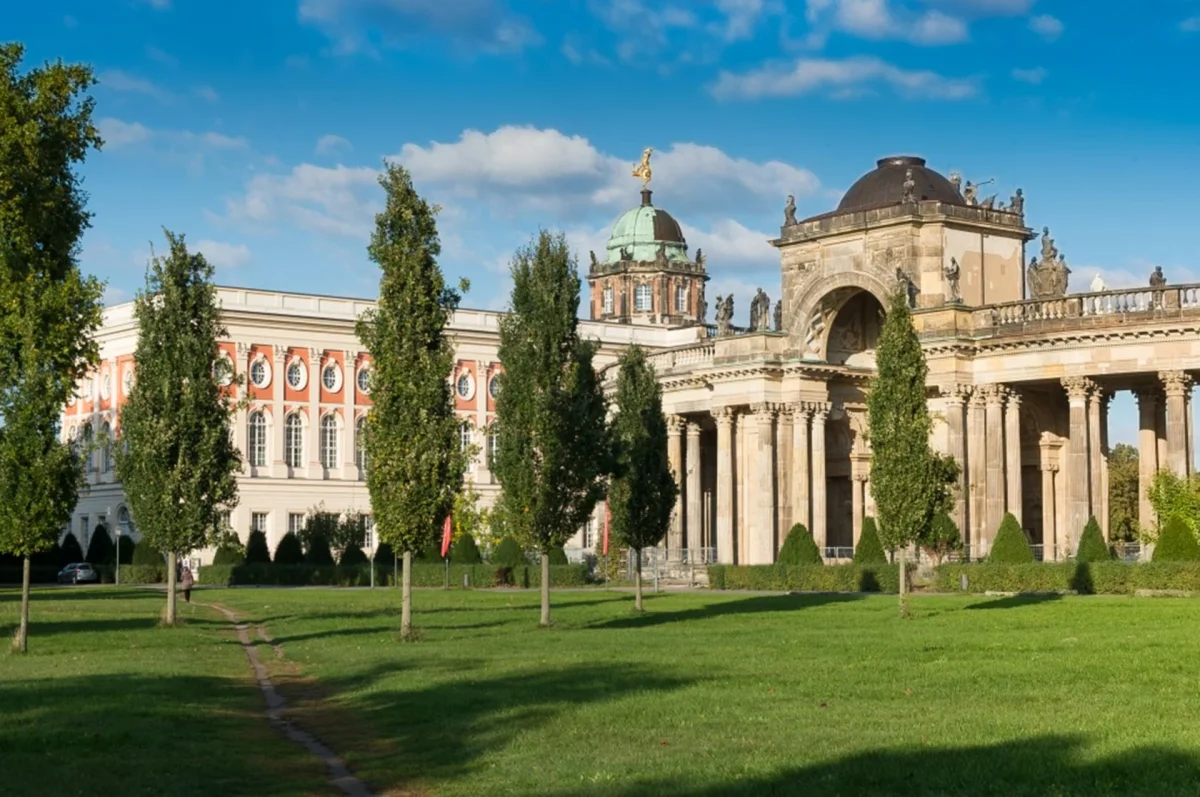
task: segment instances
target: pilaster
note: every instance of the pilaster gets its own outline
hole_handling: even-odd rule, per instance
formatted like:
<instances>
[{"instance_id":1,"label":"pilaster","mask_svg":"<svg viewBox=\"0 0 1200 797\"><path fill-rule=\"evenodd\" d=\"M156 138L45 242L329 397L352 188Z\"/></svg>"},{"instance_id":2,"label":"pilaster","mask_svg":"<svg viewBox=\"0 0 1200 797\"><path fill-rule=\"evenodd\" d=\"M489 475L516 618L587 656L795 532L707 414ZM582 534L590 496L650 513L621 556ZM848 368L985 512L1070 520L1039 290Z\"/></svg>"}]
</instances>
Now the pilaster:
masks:
<instances>
[{"instance_id":1,"label":"pilaster","mask_svg":"<svg viewBox=\"0 0 1200 797\"><path fill-rule=\"evenodd\" d=\"M791 449L793 437L793 418L791 406L781 405L777 407L776 436L773 450L776 464L775 488L773 492L773 501L775 508L777 547L781 547L793 523L792 503L789 487L792 483L792 462Z\"/></svg>"},{"instance_id":2,"label":"pilaster","mask_svg":"<svg viewBox=\"0 0 1200 797\"><path fill-rule=\"evenodd\" d=\"M320 400L322 356L320 350L310 349L308 353L308 406L307 449L308 459L307 478L321 480L328 478L320 458L320 429L321 421Z\"/></svg>"},{"instance_id":3,"label":"pilaster","mask_svg":"<svg viewBox=\"0 0 1200 797\"><path fill-rule=\"evenodd\" d=\"M342 393L343 397L342 417L343 441L341 453L341 480L355 481L360 478L357 466L357 451L359 446L357 420L354 400L356 389L356 366L358 351L344 350L343 355Z\"/></svg>"},{"instance_id":4,"label":"pilaster","mask_svg":"<svg viewBox=\"0 0 1200 797\"><path fill-rule=\"evenodd\" d=\"M968 473L968 460L966 444L966 428L965 405L971 391L969 386L955 384L943 392L948 434L948 454L954 458L959 466L959 472L953 517L956 525L964 536L968 536L968 493L967 489Z\"/></svg>"},{"instance_id":5,"label":"pilaster","mask_svg":"<svg viewBox=\"0 0 1200 797\"><path fill-rule=\"evenodd\" d=\"M240 471L242 476L249 476L251 472L248 447L248 419L249 411L247 403L250 388L249 367L250 345L239 341L235 347L236 355L233 361L234 382L238 405L235 415L234 441L241 455Z\"/></svg>"},{"instance_id":6,"label":"pilaster","mask_svg":"<svg viewBox=\"0 0 1200 797\"><path fill-rule=\"evenodd\" d=\"M276 478L286 478L289 474L289 469L284 460L284 429L285 425L284 396L286 346L274 345L272 353L271 385L272 389L272 414L270 430L273 441L272 449L267 458L272 464L272 476Z\"/></svg>"},{"instance_id":7,"label":"pilaster","mask_svg":"<svg viewBox=\"0 0 1200 797\"><path fill-rule=\"evenodd\" d=\"M1043 561L1051 561L1057 559L1058 544L1056 534L1056 474L1058 470L1058 464L1047 461L1047 452L1043 451L1043 460L1040 466L1042 481L1042 493Z\"/></svg>"}]
</instances>

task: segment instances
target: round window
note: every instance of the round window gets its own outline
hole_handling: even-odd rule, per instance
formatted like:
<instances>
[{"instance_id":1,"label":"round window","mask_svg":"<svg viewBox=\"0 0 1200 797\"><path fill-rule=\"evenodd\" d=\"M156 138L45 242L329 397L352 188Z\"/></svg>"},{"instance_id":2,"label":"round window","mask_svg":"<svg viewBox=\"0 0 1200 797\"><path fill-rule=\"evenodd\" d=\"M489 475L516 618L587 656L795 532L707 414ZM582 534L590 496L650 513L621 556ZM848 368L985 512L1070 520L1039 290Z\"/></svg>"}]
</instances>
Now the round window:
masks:
<instances>
[{"instance_id":1,"label":"round window","mask_svg":"<svg viewBox=\"0 0 1200 797\"><path fill-rule=\"evenodd\" d=\"M464 372L458 379L456 385L456 390L459 396L464 399L468 399L471 397L473 382L471 375Z\"/></svg>"},{"instance_id":2,"label":"round window","mask_svg":"<svg viewBox=\"0 0 1200 797\"><path fill-rule=\"evenodd\" d=\"M251 382L257 387L262 388L268 385L270 378L270 374L268 366L265 360L261 358L253 362L250 369L250 374Z\"/></svg>"},{"instance_id":3,"label":"round window","mask_svg":"<svg viewBox=\"0 0 1200 797\"><path fill-rule=\"evenodd\" d=\"M112 379L110 374L105 373L101 381L101 396L104 400L108 400L111 396L112 388Z\"/></svg>"},{"instance_id":4,"label":"round window","mask_svg":"<svg viewBox=\"0 0 1200 797\"><path fill-rule=\"evenodd\" d=\"M228 357L223 356L218 358L214 365L214 375L219 385L224 387L230 385L233 380L233 365L231 361Z\"/></svg>"},{"instance_id":5,"label":"round window","mask_svg":"<svg viewBox=\"0 0 1200 797\"><path fill-rule=\"evenodd\" d=\"M498 376L493 376L489 383L489 392L493 399L498 396L499 388Z\"/></svg>"},{"instance_id":6,"label":"round window","mask_svg":"<svg viewBox=\"0 0 1200 797\"><path fill-rule=\"evenodd\" d=\"M123 393L128 396L132 389L134 382L134 374L132 366L126 366L122 376Z\"/></svg>"},{"instance_id":7,"label":"round window","mask_svg":"<svg viewBox=\"0 0 1200 797\"><path fill-rule=\"evenodd\" d=\"M338 366L334 363L326 366L322 373L322 383L326 390L335 391L340 388L340 375Z\"/></svg>"},{"instance_id":8,"label":"round window","mask_svg":"<svg viewBox=\"0 0 1200 797\"><path fill-rule=\"evenodd\" d=\"M358 388L362 393L367 394L370 392L371 382L371 373L369 368L363 366L357 373L356 379Z\"/></svg>"},{"instance_id":9,"label":"round window","mask_svg":"<svg viewBox=\"0 0 1200 797\"><path fill-rule=\"evenodd\" d=\"M301 389L305 382L304 365L298 361L294 361L288 366L287 373L287 383L294 389Z\"/></svg>"}]
</instances>

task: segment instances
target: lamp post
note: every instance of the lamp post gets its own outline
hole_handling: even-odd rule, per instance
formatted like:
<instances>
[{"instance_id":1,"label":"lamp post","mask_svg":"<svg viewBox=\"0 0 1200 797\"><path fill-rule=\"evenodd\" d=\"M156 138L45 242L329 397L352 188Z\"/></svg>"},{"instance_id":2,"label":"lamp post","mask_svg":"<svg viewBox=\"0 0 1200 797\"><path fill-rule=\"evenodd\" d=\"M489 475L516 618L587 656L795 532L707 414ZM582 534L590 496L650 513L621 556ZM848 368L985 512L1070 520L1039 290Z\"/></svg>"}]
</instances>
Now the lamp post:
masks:
<instances>
[{"instance_id":1,"label":"lamp post","mask_svg":"<svg viewBox=\"0 0 1200 797\"><path fill-rule=\"evenodd\" d=\"M120 549L121 530L120 523L116 524L118 526L116 534L116 550L115 573L115 586L119 587Z\"/></svg>"}]
</instances>

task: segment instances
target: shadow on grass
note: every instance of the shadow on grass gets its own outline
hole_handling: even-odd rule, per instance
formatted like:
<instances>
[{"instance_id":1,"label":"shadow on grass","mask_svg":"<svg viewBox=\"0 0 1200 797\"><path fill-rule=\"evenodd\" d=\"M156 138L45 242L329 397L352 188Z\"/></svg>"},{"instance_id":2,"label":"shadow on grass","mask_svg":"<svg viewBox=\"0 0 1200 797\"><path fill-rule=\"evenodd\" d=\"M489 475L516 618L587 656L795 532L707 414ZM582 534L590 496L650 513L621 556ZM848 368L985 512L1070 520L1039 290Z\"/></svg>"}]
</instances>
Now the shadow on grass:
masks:
<instances>
[{"instance_id":1,"label":"shadow on grass","mask_svg":"<svg viewBox=\"0 0 1200 797\"><path fill-rule=\"evenodd\" d=\"M1195 795L1200 777L1200 757L1164 746L1140 748L1097 760L1090 756L1082 736L1045 736L988 746L891 751L874 751L812 766L786 769L772 775L738 778L703 785L687 784L687 777L661 780L631 779L619 785L610 782L605 788L576 788L560 793L564 797L632 797L646 795L666 797L772 797L786 795L817 797L840 795L972 795L1014 797L1121 795Z\"/></svg>"},{"instance_id":2,"label":"shadow on grass","mask_svg":"<svg viewBox=\"0 0 1200 797\"><path fill-rule=\"evenodd\" d=\"M165 596L163 592L132 587L57 585L34 585L31 589L31 602L58 601L136 600L156 600L165 603ZM17 587L0 587L0 603L19 603L21 599L21 588Z\"/></svg>"},{"instance_id":3,"label":"shadow on grass","mask_svg":"<svg viewBox=\"0 0 1200 797\"><path fill-rule=\"evenodd\" d=\"M1048 593L1034 594L1008 596L966 606L968 610L1006 609L1049 603L1061 600L1063 596L1059 594Z\"/></svg>"},{"instance_id":4,"label":"shadow on grass","mask_svg":"<svg viewBox=\"0 0 1200 797\"><path fill-rule=\"evenodd\" d=\"M804 594L770 595L749 597L735 600L717 600L699 607L675 611L656 612L652 610L641 614L634 614L593 624L590 628L639 628L692 620L701 620L730 615L795 611L831 604L863 600L862 594L840 593L814 593ZM653 609L653 604L648 599L648 603Z\"/></svg>"}]
</instances>

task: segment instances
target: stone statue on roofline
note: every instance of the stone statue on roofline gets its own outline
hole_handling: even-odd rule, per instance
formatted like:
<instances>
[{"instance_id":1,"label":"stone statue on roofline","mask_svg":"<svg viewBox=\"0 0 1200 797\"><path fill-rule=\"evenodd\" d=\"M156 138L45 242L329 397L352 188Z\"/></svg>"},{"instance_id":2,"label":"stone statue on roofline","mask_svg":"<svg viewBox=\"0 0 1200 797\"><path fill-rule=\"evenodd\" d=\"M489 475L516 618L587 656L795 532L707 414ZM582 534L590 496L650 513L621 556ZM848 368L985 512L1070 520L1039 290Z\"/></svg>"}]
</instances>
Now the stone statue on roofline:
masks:
<instances>
[{"instance_id":1,"label":"stone statue on roofline","mask_svg":"<svg viewBox=\"0 0 1200 797\"><path fill-rule=\"evenodd\" d=\"M774 316L773 320L774 324L774 328L776 332L783 332L782 313L782 301L781 299L776 302L774 310Z\"/></svg>"},{"instance_id":2,"label":"stone statue on roofline","mask_svg":"<svg viewBox=\"0 0 1200 797\"><path fill-rule=\"evenodd\" d=\"M788 195L784 210L785 214L785 219L784 226L792 226L798 223L796 215L796 205L794 195Z\"/></svg>"},{"instance_id":3,"label":"stone statue on roofline","mask_svg":"<svg viewBox=\"0 0 1200 797\"><path fill-rule=\"evenodd\" d=\"M1035 299L1056 299L1066 295L1069 280L1070 270L1067 266L1065 257L1060 254L1048 227L1044 227L1041 239L1041 261L1036 257L1031 259L1027 272L1030 292Z\"/></svg>"},{"instance_id":4,"label":"stone statue on roofline","mask_svg":"<svg viewBox=\"0 0 1200 797\"><path fill-rule=\"evenodd\" d=\"M951 257L949 262L944 268L944 276L946 280L947 291L946 294L946 302L952 304L958 304L962 303L962 299L959 286L960 272L960 266L955 257Z\"/></svg>"},{"instance_id":5,"label":"stone statue on roofline","mask_svg":"<svg viewBox=\"0 0 1200 797\"><path fill-rule=\"evenodd\" d=\"M1149 278L1149 286L1153 288L1161 288L1166 286L1167 282L1161 266L1157 266L1156 265Z\"/></svg>"}]
</instances>

